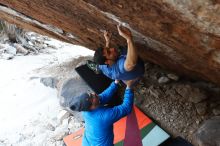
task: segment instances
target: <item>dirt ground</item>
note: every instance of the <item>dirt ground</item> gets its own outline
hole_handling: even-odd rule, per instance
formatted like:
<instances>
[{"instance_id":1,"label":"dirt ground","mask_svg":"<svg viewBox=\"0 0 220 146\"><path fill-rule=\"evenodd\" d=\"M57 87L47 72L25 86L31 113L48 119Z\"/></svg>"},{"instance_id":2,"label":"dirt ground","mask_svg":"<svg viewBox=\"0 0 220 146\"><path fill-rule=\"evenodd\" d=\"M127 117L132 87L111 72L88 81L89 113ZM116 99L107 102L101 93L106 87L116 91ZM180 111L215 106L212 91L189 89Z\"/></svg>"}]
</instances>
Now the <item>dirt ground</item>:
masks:
<instances>
[{"instance_id":1,"label":"dirt ground","mask_svg":"<svg viewBox=\"0 0 220 146\"><path fill-rule=\"evenodd\" d=\"M144 77L139 84L135 87L135 96L136 98L135 103L149 116L157 123L167 131L174 137L181 136L192 142L194 132L200 127L201 123L207 119L210 119L211 117L219 115L220 95L220 88L210 83L203 81L188 79L184 77L179 77L172 73L163 69L156 65L149 63L145 63L145 73ZM164 82L161 83L161 77L165 78Z\"/></svg>"}]
</instances>

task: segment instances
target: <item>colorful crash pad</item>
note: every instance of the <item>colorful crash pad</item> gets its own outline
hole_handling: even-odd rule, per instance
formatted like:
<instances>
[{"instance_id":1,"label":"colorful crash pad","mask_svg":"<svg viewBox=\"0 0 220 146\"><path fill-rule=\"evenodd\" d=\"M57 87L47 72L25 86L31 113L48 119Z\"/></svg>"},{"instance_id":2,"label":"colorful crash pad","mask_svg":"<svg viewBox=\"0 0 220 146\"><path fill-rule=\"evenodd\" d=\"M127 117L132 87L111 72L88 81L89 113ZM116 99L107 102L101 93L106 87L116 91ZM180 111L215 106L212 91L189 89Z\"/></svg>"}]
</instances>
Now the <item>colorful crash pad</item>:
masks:
<instances>
[{"instance_id":1,"label":"colorful crash pad","mask_svg":"<svg viewBox=\"0 0 220 146\"><path fill-rule=\"evenodd\" d=\"M134 107L135 113L137 118L138 126L141 134L142 142L143 146L157 146L166 140L171 136L168 134L162 129L157 125L148 117L135 106ZM123 146L123 144L125 136L126 124L127 117L125 117L121 119L114 124L114 145L117 146ZM84 130L83 128L76 132L67 136L63 139L66 145L69 146L81 146L82 144L82 138Z\"/></svg>"}]
</instances>

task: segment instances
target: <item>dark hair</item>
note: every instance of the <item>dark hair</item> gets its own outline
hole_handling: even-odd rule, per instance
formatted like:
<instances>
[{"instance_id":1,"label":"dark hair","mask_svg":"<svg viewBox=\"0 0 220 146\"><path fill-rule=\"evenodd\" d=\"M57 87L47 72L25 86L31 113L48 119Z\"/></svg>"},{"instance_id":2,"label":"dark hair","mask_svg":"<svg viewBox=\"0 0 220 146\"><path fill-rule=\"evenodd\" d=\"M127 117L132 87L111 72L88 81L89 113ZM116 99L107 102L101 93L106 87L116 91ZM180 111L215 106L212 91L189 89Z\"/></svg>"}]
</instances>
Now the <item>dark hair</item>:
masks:
<instances>
[{"instance_id":1,"label":"dark hair","mask_svg":"<svg viewBox=\"0 0 220 146\"><path fill-rule=\"evenodd\" d=\"M103 49L105 48L100 47L98 48L97 48L94 54L94 55L93 59L95 63L101 65L105 64L106 57L104 56L103 55Z\"/></svg>"}]
</instances>

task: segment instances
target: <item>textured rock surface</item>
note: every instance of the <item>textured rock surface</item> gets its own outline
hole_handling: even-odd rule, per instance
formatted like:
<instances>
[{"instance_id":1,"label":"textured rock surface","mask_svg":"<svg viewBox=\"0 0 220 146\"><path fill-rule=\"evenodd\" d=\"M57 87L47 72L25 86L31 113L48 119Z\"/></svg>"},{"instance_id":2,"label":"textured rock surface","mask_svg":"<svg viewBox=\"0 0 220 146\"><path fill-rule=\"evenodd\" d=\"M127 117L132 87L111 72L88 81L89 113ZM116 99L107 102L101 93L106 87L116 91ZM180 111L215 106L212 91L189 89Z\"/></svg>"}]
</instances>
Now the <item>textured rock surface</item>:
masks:
<instances>
[{"instance_id":1,"label":"textured rock surface","mask_svg":"<svg viewBox=\"0 0 220 146\"><path fill-rule=\"evenodd\" d=\"M197 77L212 81L220 85L220 78L219 74L220 70L220 0L186 0L182 1L176 0L140 0L136 1L114 0L109 1L105 0L100 1L94 0L68 0L64 1L58 0L34 0L30 1L22 0L17 1L5 0L0 0L0 4L4 4L0 7L0 18L4 19L35 31L49 35L64 41L85 46L92 49L104 44L104 40L101 32L105 29L113 32L113 47L117 44L125 44L124 40L118 35L115 25L121 23L130 28L134 36L135 42L138 47L139 52L144 59L148 60L167 68L173 70L179 74L184 74L193 77ZM10 10L9 7L20 13ZM9 8L5 8L3 5L8 6Z\"/></svg>"}]
</instances>

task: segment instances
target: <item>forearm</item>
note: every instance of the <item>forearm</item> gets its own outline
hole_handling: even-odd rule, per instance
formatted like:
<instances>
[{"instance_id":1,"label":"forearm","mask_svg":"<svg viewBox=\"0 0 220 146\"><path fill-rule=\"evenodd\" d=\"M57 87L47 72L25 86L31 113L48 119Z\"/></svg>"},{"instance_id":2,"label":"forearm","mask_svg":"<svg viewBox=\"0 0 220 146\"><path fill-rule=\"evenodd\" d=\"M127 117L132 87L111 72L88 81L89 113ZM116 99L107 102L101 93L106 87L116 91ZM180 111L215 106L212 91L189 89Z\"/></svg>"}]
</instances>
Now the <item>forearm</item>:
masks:
<instances>
[{"instance_id":1,"label":"forearm","mask_svg":"<svg viewBox=\"0 0 220 146\"><path fill-rule=\"evenodd\" d=\"M115 106L113 109L113 113L115 113L108 118L111 118L113 122L115 122L121 118L131 113L133 105L134 94L132 90L130 89L126 89L124 95L124 99L122 104L118 106Z\"/></svg>"},{"instance_id":2,"label":"forearm","mask_svg":"<svg viewBox=\"0 0 220 146\"><path fill-rule=\"evenodd\" d=\"M105 42L105 47L108 48L110 47L110 41L111 35L108 31L104 31L104 36L106 43Z\"/></svg>"},{"instance_id":3,"label":"forearm","mask_svg":"<svg viewBox=\"0 0 220 146\"><path fill-rule=\"evenodd\" d=\"M133 104L134 97L134 93L133 93L132 89L128 88L126 88L124 95L124 99L122 105L121 106L124 111L124 114L122 115L126 115L130 113L131 113Z\"/></svg>"},{"instance_id":4,"label":"forearm","mask_svg":"<svg viewBox=\"0 0 220 146\"><path fill-rule=\"evenodd\" d=\"M105 47L108 48L110 47L110 40L106 40L106 44Z\"/></svg>"},{"instance_id":5,"label":"forearm","mask_svg":"<svg viewBox=\"0 0 220 146\"><path fill-rule=\"evenodd\" d=\"M127 55L124 66L126 71L131 71L133 69L137 62L138 56L136 48L133 42L132 38L128 39L127 40L127 47L128 45Z\"/></svg>"},{"instance_id":6,"label":"forearm","mask_svg":"<svg viewBox=\"0 0 220 146\"><path fill-rule=\"evenodd\" d=\"M116 92L118 88L118 84L117 84L114 82L112 82L111 85L100 94L99 95L101 104L105 104L109 102L113 96L115 92Z\"/></svg>"}]
</instances>

